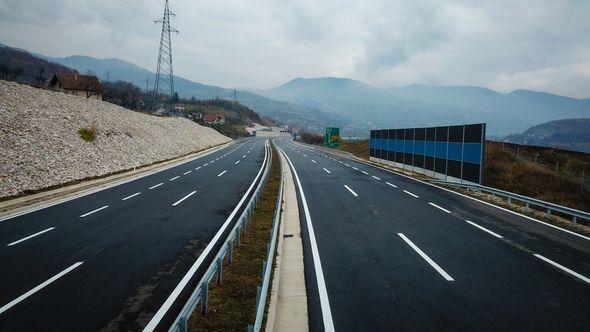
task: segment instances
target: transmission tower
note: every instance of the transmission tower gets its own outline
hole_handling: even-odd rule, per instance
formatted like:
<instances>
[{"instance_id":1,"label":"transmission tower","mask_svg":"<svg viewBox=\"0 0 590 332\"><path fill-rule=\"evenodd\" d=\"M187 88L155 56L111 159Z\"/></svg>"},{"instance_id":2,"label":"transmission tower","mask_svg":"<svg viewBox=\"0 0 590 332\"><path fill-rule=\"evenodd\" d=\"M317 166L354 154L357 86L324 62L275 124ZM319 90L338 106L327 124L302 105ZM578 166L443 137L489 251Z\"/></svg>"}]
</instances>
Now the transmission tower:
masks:
<instances>
[{"instance_id":1,"label":"transmission tower","mask_svg":"<svg viewBox=\"0 0 590 332\"><path fill-rule=\"evenodd\" d=\"M174 98L174 89L173 72L172 55L171 32L179 33L179 31L171 27L170 20L170 16L174 17L175 15L169 8L169 1L165 0L164 15L160 20L153 21L156 23L161 23L162 25L161 35L158 58L155 81L154 84L154 111L157 107L158 101L158 96L165 93L170 93L170 98Z\"/></svg>"}]
</instances>

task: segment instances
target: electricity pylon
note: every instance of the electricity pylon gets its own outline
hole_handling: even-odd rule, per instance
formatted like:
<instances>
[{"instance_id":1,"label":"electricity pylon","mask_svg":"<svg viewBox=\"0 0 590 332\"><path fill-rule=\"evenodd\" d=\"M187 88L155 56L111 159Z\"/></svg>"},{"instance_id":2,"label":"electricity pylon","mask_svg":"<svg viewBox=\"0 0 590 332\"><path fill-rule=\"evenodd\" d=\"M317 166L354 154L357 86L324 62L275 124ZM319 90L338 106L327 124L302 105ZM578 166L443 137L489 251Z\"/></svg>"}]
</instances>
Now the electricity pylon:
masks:
<instances>
[{"instance_id":1,"label":"electricity pylon","mask_svg":"<svg viewBox=\"0 0 590 332\"><path fill-rule=\"evenodd\" d=\"M174 17L175 15L169 8L168 0L165 1L164 14L160 20L153 21L156 23L162 23L161 37L160 42L156 74L154 85L154 110L156 110L158 102L158 97L162 84L162 94L167 90L169 90L171 100L174 96L174 89L173 70L172 53L171 32L179 33L179 31L171 27L170 20L170 16Z\"/></svg>"}]
</instances>

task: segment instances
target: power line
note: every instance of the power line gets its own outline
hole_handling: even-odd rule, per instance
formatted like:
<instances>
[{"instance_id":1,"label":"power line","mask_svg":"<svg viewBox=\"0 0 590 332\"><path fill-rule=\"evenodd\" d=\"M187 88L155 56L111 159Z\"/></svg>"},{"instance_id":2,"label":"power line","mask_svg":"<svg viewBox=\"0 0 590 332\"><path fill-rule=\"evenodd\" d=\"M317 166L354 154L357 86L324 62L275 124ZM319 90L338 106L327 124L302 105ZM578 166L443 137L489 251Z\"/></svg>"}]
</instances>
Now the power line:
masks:
<instances>
[{"instance_id":1,"label":"power line","mask_svg":"<svg viewBox=\"0 0 590 332\"><path fill-rule=\"evenodd\" d=\"M157 107L159 95L163 95L160 91L161 86L170 92L170 98L174 98L173 64L172 59L172 53L171 32L179 33L179 31L171 27L170 22L170 16L174 17L175 15L169 8L169 1L165 0L164 14L162 19L153 22L158 23L162 23L162 27L158 58L155 81L154 84L154 111Z\"/></svg>"}]
</instances>

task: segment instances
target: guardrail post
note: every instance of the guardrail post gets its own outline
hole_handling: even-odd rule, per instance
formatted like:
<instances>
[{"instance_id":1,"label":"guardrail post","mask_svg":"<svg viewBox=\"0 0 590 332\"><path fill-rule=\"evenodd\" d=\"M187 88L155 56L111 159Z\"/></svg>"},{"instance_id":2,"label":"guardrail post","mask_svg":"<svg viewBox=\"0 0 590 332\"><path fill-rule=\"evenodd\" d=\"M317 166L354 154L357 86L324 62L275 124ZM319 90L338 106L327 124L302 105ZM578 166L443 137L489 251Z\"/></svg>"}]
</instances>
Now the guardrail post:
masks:
<instances>
[{"instance_id":1,"label":"guardrail post","mask_svg":"<svg viewBox=\"0 0 590 332\"><path fill-rule=\"evenodd\" d=\"M248 324L248 332L254 332L254 326L252 324Z\"/></svg>"},{"instance_id":2,"label":"guardrail post","mask_svg":"<svg viewBox=\"0 0 590 332\"><path fill-rule=\"evenodd\" d=\"M233 258L233 241L229 241L231 242L228 242L228 246L227 250L228 254L227 259L228 264L232 264ZM236 237L239 238L239 228Z\"/></svg>"},{"instance_id":3,"label":"guardrail post","mask_svg":"<svg viewBox=\"0 0 590 332\"><path fill-rule=\"evenodd\" d=\"M265 272L267 265L266 259L264 262L263 260L262 272L262 276L266 275L265 274Z\"/></svg>"},{"instance_id":4,"label":"guardrail post","mask_svg":"<svg viewBox=\"0 0 590 332\"><path fill-rule=\"evenodd\" d=\"M512 206L512 201L511 197L508 197L508 205L511 206Z\"/></svg>"},{"instance_id":5,"label":"guardrail post","mask_svg":"<svg viewBox=\"0 0 590 332\"><path fill-rule=\"evenodd\" d=\"M217 259L217 285L221 285L222 277L223 261L222 257L221 257Z\"/></svg>"},{"instance_id":6,"label":"guardrail post","mask_svg":"<svg viewBox=\"0 0 590 332\"><path fill-rule=\"evenodd\" d=\"M551 218L551 209L549 208L547 208L546 216L547 218Z\"/></svg>"},{"instance_id":7,"label":"guardrail post","mask_svg":"<svg viewBox=\"0 0 590 332\"><path fill-rule=\"evenodd\" d=\"M527 201L525 204L525 212L527 212L528 214L529 210L529 204Z\"/></svg>"},{"instance_id":8,"label":"guardrail post","mask_svg":"<svg viewBox=\"0 0 590 332\"><path fill-rule=\"evenodd\" d=\"M208 308L208 286L209 286L207 281L206 281L202 284L201 289L201 314L202 316L206 316Z\"/></svg>"},{"instance_id":9,"label":"guardrail post","mask_svg":"<svg viewBox=\"0 0 590 332\"><path fill-rule=\"evenodd\" d=\"M262 288L259 286L257 286L257 288L256 303L258 304L260 300L261 292Z\"/></svg>"},{"instance_id":10,"label":"guardrail post","mask_svg":"<svg viewBox=\"0 0 590 332\"><path fill-rule=\"evenodd\" d=\"M572 226L574 226L574 228L577 224L577 216L573 216L572 221Z\"/></svg>"},{"instance_id":11,"label":"guardrail post","mask_svg":"<svg viewBox=\"0 0 590 332\"><path fill-rule=\"evenodd\" d=\"M240 242L242 230L243 227L241 226L239 226L237 230L236 245L236 247L239 247L240 246Z\"/></svg>"},{"instance_id":12,"label":"guardrail post","mask_svg":"<svg viewBox=\"0 0 590 332\"><path fill-rule=\"evenodd\" d=\"M180 330L178 331L185 332L188 330L187 317L180 317L178 324L178 328Z\"/></svg>"}]
</instances>

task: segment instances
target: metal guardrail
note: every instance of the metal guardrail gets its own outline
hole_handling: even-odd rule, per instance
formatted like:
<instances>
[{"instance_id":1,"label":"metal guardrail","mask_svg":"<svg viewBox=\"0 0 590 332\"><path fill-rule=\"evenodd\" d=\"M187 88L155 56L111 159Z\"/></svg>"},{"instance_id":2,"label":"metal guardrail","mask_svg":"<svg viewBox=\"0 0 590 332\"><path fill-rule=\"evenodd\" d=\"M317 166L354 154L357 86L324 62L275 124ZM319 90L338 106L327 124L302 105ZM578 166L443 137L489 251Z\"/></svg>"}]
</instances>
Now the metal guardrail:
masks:
<instances>
[{"instance_id":1,"label":"metal guardrail","mask_svg":"<svg viewBox=\"0 0 590 332\"><path fill-rule=\"evenodd\" d=\"M529 212L531 206L537 206L546 209L546 214L547 218L551 218L552 211L554 211L568 215L572 217L571 225L576 226L578 218L590 221L590 213L563 206L522 195L494 188L475 184L441 181L443 180L432 180L429 182L436 184L464 188L481 192L487 192L495 196L506 197L509 205L512 205L512 201L519 201L524 203L526 212Z\"/></svg>"},{"instance_id":2,"label":"metal guardrail","mask_svg":"<svg viewBox=\"0 0 590 332\"><path fill-rule=\"evenodd\" d=\"M270 241L267 247L267 258L263 263L263 268L262 273L263 279L262 286L258 286L257 291L257 298L256 302L257 304L256 317L254 325L248 325L248 332L256 332L260 331L265 312L266 300L269 286L274 255L277 239L282 209L284 186L283 163L280 163L281 172L279 192L276 204L275 212L273 220L272 231L270 237Z\"/></svg>"},{"instance_id":3,"label":"metal guardrail","mask_svg":"<svg viewBox=\"0 0 590 332\"><path fill-rule=\"evenodd\" d=\"M201 314L206 316L208 304L209 283L217 276L217 285L221 284L223 262L226 257L231 265L233 257L233 251L234 245L239 246L241 236L246 230L248 224L250 223L253 212L268 181L269 176L272 163L272 157L270 151L268 151L268 162L264 171L262 178L243 211L213 260L209 266L193 292L172 324L168 331L171 332L183 332L187 331L188 325L188 320L194 311L197 305L201 304ZM265 148L271 149L270 145Z\"/></svg>"}]
</instances>

